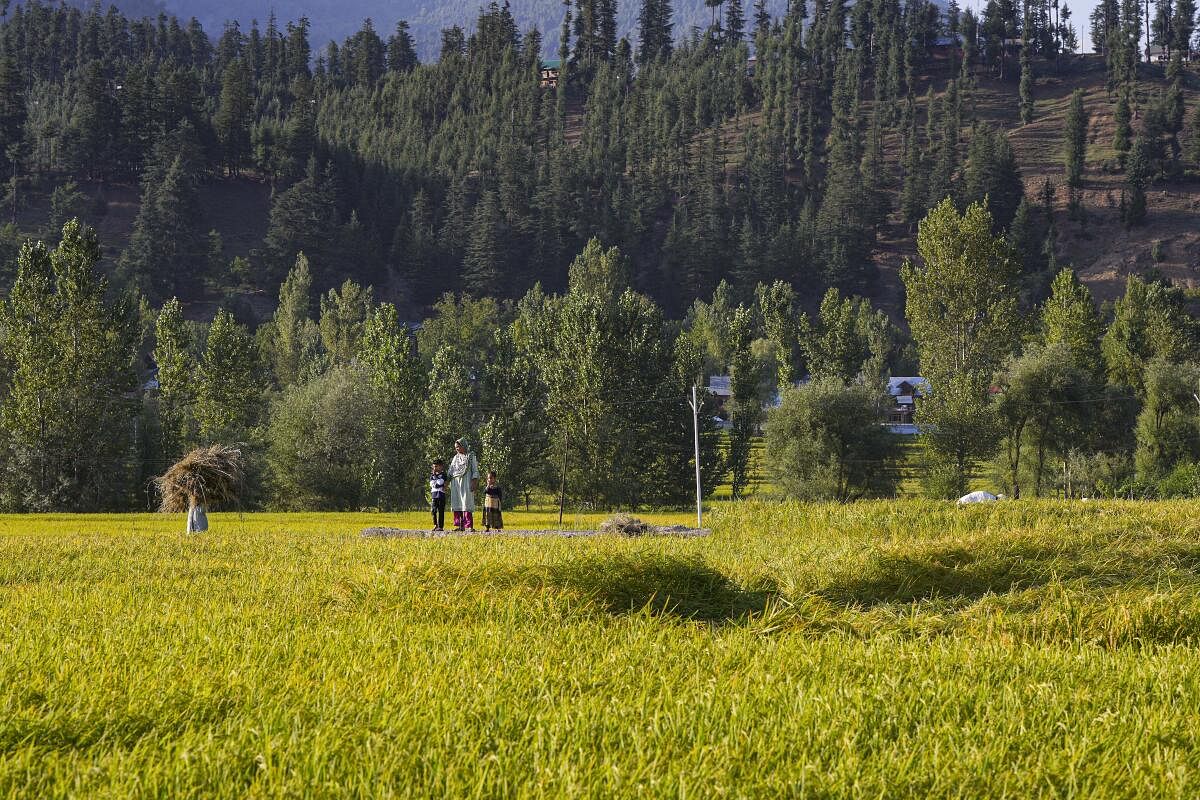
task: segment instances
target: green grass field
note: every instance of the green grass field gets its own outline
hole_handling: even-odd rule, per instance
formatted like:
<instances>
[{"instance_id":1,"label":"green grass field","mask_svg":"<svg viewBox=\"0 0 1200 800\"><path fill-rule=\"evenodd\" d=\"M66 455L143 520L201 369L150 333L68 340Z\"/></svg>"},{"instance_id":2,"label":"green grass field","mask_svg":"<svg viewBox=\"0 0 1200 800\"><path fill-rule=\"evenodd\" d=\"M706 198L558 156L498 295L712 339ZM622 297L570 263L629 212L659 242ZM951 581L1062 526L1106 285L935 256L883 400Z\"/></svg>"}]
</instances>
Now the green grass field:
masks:
<instances>
[{"instance_id":1,"label":"green grass field","mask_svg":"<svg viewBox=\"0 0 1200 800\"><path fill-rule=\"evenodd\" d=\"M564 797L1196 797L1200 786L1200 504L1007 503L971 508L913 501L844 506L768 504L717 507L709 539L517 538L363 540L357 530L371 524L424 524L424 515L215 515L212 533L186 538L177 517L0 517L0 796L41 797ZM522 520L515 513L510 525L550 524L552 514ZM687 513L655 519L687 522Z\"/></svg>"}]
</instances>

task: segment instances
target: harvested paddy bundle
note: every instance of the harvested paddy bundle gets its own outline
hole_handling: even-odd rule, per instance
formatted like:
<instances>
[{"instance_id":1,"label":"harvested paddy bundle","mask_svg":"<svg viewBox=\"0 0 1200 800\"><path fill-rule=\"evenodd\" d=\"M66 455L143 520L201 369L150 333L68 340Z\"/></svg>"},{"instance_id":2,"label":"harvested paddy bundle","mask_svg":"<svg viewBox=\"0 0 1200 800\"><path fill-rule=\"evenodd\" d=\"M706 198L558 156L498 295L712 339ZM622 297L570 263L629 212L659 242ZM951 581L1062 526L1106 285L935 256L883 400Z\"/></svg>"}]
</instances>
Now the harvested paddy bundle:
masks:
<instances>
[{"instance_id":1,"label":"harvested paddy bundle","mask_svg":"<svg viewBox=\"0 0 1200 800\"><path fill-rule=\"evenodd\" d=\"M187 532L207 530L206 508L211 504L237 503L244 475L240 448L221 445L213 445L192 450L155 481L160 497L160 511L164 513L188 513Z\"/></svg>"},{"instance_id":2,"label":"harvested paddy bundle","mask_svg":"<svg viewBox=\"0 0 1200 800\"><path fill-rule=\"evenodd\" d=\"M604 533L630 537L643 536L650 532L652 527L635 517L627 514L616 514L603 521L600 525L600 530Z\"/></svg>"}]
</instances>

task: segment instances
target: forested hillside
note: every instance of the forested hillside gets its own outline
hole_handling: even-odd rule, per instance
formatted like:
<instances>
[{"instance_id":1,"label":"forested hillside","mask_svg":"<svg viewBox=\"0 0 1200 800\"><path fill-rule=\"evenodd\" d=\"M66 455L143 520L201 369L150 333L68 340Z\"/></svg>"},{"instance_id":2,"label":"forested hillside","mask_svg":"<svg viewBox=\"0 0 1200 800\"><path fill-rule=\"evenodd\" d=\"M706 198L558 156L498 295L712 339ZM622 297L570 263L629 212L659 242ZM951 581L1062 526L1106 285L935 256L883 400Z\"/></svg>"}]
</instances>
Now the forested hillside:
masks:
<instances>
[{"instance_id":1,"label":"forested hillside","mask_svg":"<svg viewBox=\"0 0 1200 800\"><path fill-rule=\"evenodd\" d=\"M555 89L539 86L539 57L563 32L522 32L508 8L493 6L468 26L448 28L436 59L423 64L406 27L365 27L341 43L314 52L305 20L224 31L213 41L199 25L165 18L146 20L30 4L14 8L4 25L10 217L18 224L4 234L10 256L21 236L54 229L75 213L97 227L120 282L136 285L153 303L176 294L197 310L225 303L261 319L298 250L310 256L318 289L353 277L415 315L445 291L516 298L536 282L561 288L566 264L592 234L621 248L633 261L633 283L677 315L725 279L744 294L761 280L784 279L813 307L827 286L868 294L899 319L898 262L913 250L914 223L947 193L963 203L989 195L1000 226L1023 248L1033 295L1054 264L1069 263L1112 290L1153 248L1162 267L1187 281L1198 242L1189 235L1197 129L1188 118L1194 73L1180 58L1179 79L1167 84L1163 65L1142 63L1129 81L1117 76L1113 53L1077 57L1067 8L1031 7L1026 19L1014 5L990 4L982 19L925 3L799 4L783 17L729 3L715 9L718 24L699 38L681 39L667 0L626 7L590 3L565 8L565 78ZM1119 220L1125 187L1124 157L1146 112L1156 121L1144 186L1149 230ZM1081 88L1086 130L1079 177L1064 180L1068 100ZM632 39L617 38L619 16L634 8L645 21ZM1125 28L1117 8L1114 23L1094 19L1093 39ZM1019 54L1015 30L1028 33L1027 59ZM966 40L962 50L945 45L951 33ZM1191 26L1169 35L1191 39Z\"/></svg>"}]
</instances>

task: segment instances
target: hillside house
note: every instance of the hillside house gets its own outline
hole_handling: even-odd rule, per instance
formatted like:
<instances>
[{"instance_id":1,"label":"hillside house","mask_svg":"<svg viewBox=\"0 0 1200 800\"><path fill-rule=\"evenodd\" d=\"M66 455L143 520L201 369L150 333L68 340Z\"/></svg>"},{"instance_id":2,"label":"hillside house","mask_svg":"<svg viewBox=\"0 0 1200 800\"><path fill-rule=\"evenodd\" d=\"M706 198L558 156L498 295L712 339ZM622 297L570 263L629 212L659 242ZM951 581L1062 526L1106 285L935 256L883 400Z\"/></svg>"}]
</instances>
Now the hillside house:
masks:
<instances>
[{"instance_id":1,"label":"hillside house","mask_svg":"<svg viewBox=\"0 0 1200 800\"><path fill-rule=\"evenodd\" d=\"M540 86L543 88L557 88L561 69L561 61L557 59L553 60L544 60L541 65L540 74Z\"/></svg>"},{"instance_id":2,"label":"hillside house","mask_svg":"<svg viewBox=\"0 0 1200 800\"><path fill-rule=\"evenodd\" d=\"M893 402L887 413L886 424L893 433L910 435L918 433L914 420L916 407L920 399L929 395L930 385L927 380L919 376L898 376L889 378L888 391Z\"/></svg>"}]
</instances>

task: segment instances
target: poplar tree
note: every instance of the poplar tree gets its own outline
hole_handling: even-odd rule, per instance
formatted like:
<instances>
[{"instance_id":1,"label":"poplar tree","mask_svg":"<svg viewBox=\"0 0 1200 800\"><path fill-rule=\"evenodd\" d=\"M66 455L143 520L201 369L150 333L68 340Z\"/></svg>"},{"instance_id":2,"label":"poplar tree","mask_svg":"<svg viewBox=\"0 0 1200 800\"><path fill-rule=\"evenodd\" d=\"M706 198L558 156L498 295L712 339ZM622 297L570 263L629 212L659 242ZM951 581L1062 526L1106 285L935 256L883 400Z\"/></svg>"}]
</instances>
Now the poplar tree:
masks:
<instances>
[{"instance_id":1,"label":"poplar tree","mask_svg":"<svg viewBox=\"0 0 1200 800\"><path fill-rule=\"evenodd\" d=\"M130 455L134 439L132 393L136 386L134 363L140 332L130 306L122 302L112 304L106 299L107 287L97 268L101 252L95 232L72 220L63 228L61 241L52 252L42 243L24 244L19 255L17 279L0 309L3 331L3 354L7 375L0 412L7 448L3 485L5 506L20 511L72 510L85 512L128 505L136 468Z\"/></svg>"},{"instance_id":2,"label":"poplar tree","mask_svg":"<svg viewBox=\"0 0 1200 800\"><path fill-rule=\"evenodd\" d=\"M995 430L986 408L987 388L999 365L1018 348L1021 322L1017 309L1016 281L1020 268L1003 238L993 234L993 218L983 203L974 203L961 215L949 198L933 209L920 225L918 236L919 262L905 261L900 274L906 288L906 316L920 356L921 374L933 385L933 393L918 408L918 422L923 428L932 463L928 491L949 496L962 491L977 460L990 454Z\"/></svg>"},{"instance_id":3,"label":"poplar tree","mask_svg":"<svg viewBox=\"0 0 1200 800\"><path fill-rule=\"evenodd\" d=\"M299 252L293 267L280 287L278 305L271 321L260 330L265 359L270 363L277 385L282 388L306 379L320 365L320 330L311 317L312 297L312 278L307 257Z\"/></svg>"},{"instance_id":4,"label":"poplar tree","mask_svg":"<svg viewBox=\"0 0 1200 800\"><path fill-rule=\"evenodd\" d=\"M195 394L193 382L196 365L194 336L183 316L181 303L173 297L160 310L155 327L155 346L153 354L157 370L158 389L156 406L159 432L159 452L165 459L176 459L195 442L196 434L193 406Z\"/></svg>"},{"instance_id":5,"label":"poplar tree","mask_svg":"<svg viewBox=\"0 0 1200 800\"><path fill-rule=\"evenodd\" d=\"M400 321L395 305L384 303L374 309L364 324L357 357L374 396L373 411L368 421L372 441L379 445L373 456L372 478L367 489L380 506L393 508L409 506L420 501L424 492L425 457L445 455L438 450L426 454L422 431L429 422L422 415L427 385L424 367L416 353L411 333Z\"/></svg>"},{"instance_id":6,"label":"poplar tree","mask_svg":"<svg viewBox=\"0 0 1200 800\"><path fill-rule=\"evenodd\" d=\"M1100 353L1100 342L1103 332L1103 326L1097 313L1094 300L1089 290L1078 278L1073 269L1065 268L1056 275L1051 285L1051 294L1042 306L1038 333L1041 341L1046 347L1063 346L1073 362L1092 378L1094 384L1103 384L1103 363Z\"/></svg>"},{"instance_id":7,"label":"poplar tree","mask_svg":"<svg viewBox=\"0 0 1200 800\"><path fill-rule=\"evenodd\" d=\"M227 443L245 442L259 417L262 399L262 388L257 373L257 359L253 339L245 326L237 323L229 312L220 309L209 326L205 349L197 371L195 410L199 437L202 443Z\"/></svg>"}]
</instances>

